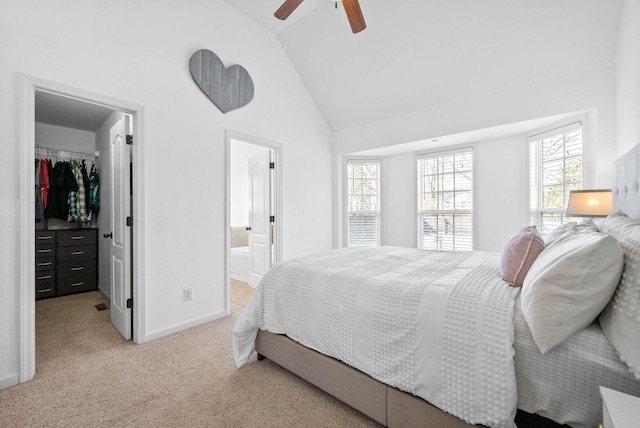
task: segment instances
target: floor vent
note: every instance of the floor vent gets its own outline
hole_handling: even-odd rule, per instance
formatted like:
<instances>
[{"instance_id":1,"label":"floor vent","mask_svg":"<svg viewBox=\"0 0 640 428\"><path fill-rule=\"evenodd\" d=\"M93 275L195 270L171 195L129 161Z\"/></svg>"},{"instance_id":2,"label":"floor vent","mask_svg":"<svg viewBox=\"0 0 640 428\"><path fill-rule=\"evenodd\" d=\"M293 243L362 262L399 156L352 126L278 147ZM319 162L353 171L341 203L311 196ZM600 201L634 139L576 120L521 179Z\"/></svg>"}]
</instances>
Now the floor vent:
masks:
<instances>
[{"instance_id":1,"label":"floor vent","mask_svg":"<svg viewBox=\"0 0 640 428\"><path fill-rule=\"evenodd\" d=\"M107 305L105 303L101 303L96 305L95 306L98 311L102 311L108 309Z\"/></svg>"}]
</instances>

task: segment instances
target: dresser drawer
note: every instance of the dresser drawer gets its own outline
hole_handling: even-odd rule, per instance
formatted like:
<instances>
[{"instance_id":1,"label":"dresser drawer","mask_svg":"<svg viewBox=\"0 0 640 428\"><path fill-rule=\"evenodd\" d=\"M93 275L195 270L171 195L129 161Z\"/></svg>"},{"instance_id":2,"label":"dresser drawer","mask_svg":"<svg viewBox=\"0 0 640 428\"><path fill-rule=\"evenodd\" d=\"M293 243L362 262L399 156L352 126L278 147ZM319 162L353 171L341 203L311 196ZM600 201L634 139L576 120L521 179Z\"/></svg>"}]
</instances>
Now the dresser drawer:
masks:
<instances>
[{"instance_id":1,"label":"dresser drawer","mask_svg":"<svg viewBox=\"0 0 640 428\"><path fill-rule=\"evenodd\" d=\"M92 245L95 245L97 240L97 229L79 229L77 230L70 230L58 231L57 235L58 247L65 246Z\"/></svg>"},{"instance_id":2,"label":"dresser drawer","mask_svg":"<svg viewBox=\"0 0 640 428\"><path fill-rule=\"evenodd\" d=\"M38 272L46 270L50 270L55 268L55 257L38 257L35 261L35 271Z\"/></svg>"},{"instance_id":3,"label":"dresser drawer","mask_svg":"<svg viewBox=\"0 0 640 428\"><path fill-rule=\"evenodd\" d=\"M35 296L36 300L45 298L50 297L54 297L56 292L55 279L55 270L47 270L43 271L35 271Z\"/></svg>"},{"instance_id":4,"label":"dresser drawer","mask_svg":"<svg viewBox=\"0 0 640 428\"><path fill-rule=\"evenodd\" d=\"M35 273L35 282L37 288L40 284L42 284L55 283L56 275L56 271L54 270L46 270L44 271L39 271Z\"/></svg>"},{"instance_id":5,"label":"dresser drawer","mask_svg":"<svg viewBox=\"0 0 640 428\"><path fill-rule=\"evenodd\" d=\"M77 246L72 246L59 247L57 250L57 260L62 263L80 260L96 259L96 246L94 245Z\"/></svg>"},{"instance_id":6,"label":"dresser drawer","mask_svg":"<svg viewBox=\"0 0 640 428\"><path fill-rule=\"evenodd\" d=\"M57 278L59 279L73 276L84 275L95 275L96 271L97 264L95 259L90 260L80 260L69 262L62 263L58 263L57 268Z\"/></svg>"},{"instance_id":7,"label":"dresser drawer","mask_svg":"<svg viewBox=\"0 0 640 428\"><path fill-rule=\"evenodd\" d=\"M53 257L55 254L56 245L55 243L52 243L48 244L38 244L34 247L36 247L35 255L37 259L41 257Z\"/></svg>"},{"instance_id":8,"label":"dresser drawer","mask_svg":"<svg viewBox=\"0 0 640 428\"><path fill-rule=\"evenodd\" d=\"M57 282L57 295L63 295L76 293L86 291L91 291L96 289L97 282L96 281L96 275L81 275L83 276L78 276L63 278L59 278Z\"/></svg>"},{"instance_id":9,"label":"dresser drawer","mask_svg":"<svg viewBox=\"0 0 640 428\"><path fill-rule=\"evenodd\" d=\"M47 284L36 284L35 291L35 296L36 300L55 296L56 292L55 288L55 284L52 282Z\"/></svg>"},{"instance_id":10,"label":"dresser drawer","mask_svg":"<svg viewBox=\"0 0 640 428\"><path fill-rule=\"evenodd\" d=\"M53 231L36 231L35 236L35 244L55 243L56 241L56 233Z\"/></svg>"}]
</instances>

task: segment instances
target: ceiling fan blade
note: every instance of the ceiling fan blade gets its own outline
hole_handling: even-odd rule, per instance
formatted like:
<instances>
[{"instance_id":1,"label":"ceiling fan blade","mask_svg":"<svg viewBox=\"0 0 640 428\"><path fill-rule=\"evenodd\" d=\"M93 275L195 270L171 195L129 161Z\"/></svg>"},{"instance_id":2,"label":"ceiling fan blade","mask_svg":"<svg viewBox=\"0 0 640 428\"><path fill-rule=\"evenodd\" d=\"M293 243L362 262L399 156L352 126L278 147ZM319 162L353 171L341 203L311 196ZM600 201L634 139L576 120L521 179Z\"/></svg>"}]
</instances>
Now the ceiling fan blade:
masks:
<instances>
[{"instance_id":1,"label":"ceiling fan blade","mask_svg":"<svg viewBox=\"0 0 640 428\"><path fill-rule=\"evenodd\" d=\"M301 4L303 0L286 0L274 14L275 17L279 19L284 20Z\"/></svg>"},{"instance_id":2,"label":"ceiling fan blade","mask_svg":"<svg viewBox=\"0 0 640 428\"><path fill-rule=\"evenodd\" d=\"M343 5L353 33L358 33L366 28L366 24L359 4L358 0L342 0Z\"/></svg>"}]
</instances>

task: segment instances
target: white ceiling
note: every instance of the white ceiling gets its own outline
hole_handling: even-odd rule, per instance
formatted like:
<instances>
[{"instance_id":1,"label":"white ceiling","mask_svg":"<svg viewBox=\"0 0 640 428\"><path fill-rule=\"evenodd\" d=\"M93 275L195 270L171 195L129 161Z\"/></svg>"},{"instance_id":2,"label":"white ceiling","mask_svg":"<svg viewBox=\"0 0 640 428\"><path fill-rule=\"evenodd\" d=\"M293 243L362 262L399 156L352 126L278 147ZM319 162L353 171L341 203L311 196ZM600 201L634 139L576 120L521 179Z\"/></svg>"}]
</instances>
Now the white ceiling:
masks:
<instances>
[{"instance_id":1,"label":"white ceiling","mask_svg":"<svg viewBox=\"0 0 640 428\"><path fill-rule=\"evenodd\" d=\"M36 91L35 96L35 121L41 123L93 132L97 130L113 111L112 109L106 107L69 98L41 91Z\"/></svg>"},{"instance_id":2,"label":"white ceiling","mask_svg":"<svg viewBox=\"0 0 640 428\"><path fill-rule=\"evenodd\" d=\"M456 101L581 70L614 60L619 24L624 0L371 0L359 0L368 27L360 33L352 34L342 7L336 11L332 2L325 0L305 0L284 24L272 15L284 0L223 0L276 34L332 130L338 131Z\"/></svg>"},{"instance_id":3,"label":"white ceiling","mask_svg":"<svg viewBox=\"0 0 640 428\"><path fill-rule=\"evenodd\" d=\"M418 111L426 108L483 95L614 61L619 24L624 0L377 0L359 0L368 27L360 33L352 34L341 4L337 11L329 0L305 0L286 21L280 21L272 15L284 0L223 0L277 36L332 130L338 131ZM110 113L110 109L39 92L36 97L36 121L95 132ZM490 131L497 137L513 130L512 126ZM463 137L474 139L472 134Z\"/></svg>"}]
</instances>

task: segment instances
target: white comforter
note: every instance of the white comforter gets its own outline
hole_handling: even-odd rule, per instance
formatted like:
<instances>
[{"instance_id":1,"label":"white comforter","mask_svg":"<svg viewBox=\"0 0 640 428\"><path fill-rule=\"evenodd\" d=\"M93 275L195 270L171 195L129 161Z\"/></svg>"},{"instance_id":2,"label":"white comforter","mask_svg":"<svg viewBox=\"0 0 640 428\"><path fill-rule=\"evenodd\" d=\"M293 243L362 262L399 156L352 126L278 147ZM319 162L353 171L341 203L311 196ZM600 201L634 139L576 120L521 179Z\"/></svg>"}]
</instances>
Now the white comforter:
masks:
<instances>
[{"instance_id":1,"label":"white comforter","mask_svg":"<svg viewBox=\"0 0 640 428\"><path fill-rule=\"evenodd\" d=\"M499 277L497 254L480 252L444 253L394 247L350 248L291 260L273 267L261 282L237 323L233 335L234 354L238 368L246 363L254 351L254 342L258 329L286 335L299 343L342 361L389 385L421 397L442 409L470 423L498 427L514 427L517 398L513 354L513 308L518 289L509 286Z\"/></svg>"}]
</instances>

